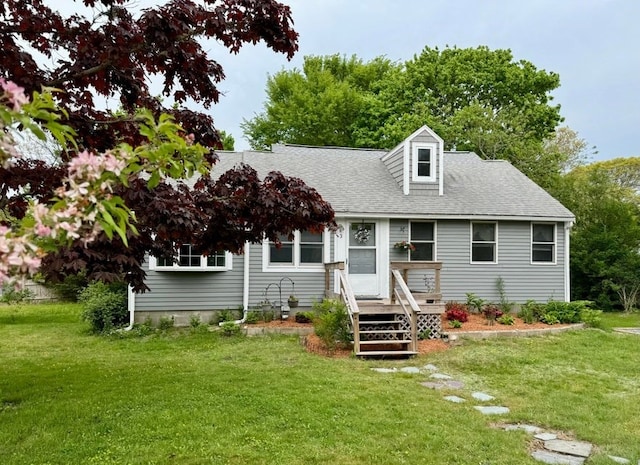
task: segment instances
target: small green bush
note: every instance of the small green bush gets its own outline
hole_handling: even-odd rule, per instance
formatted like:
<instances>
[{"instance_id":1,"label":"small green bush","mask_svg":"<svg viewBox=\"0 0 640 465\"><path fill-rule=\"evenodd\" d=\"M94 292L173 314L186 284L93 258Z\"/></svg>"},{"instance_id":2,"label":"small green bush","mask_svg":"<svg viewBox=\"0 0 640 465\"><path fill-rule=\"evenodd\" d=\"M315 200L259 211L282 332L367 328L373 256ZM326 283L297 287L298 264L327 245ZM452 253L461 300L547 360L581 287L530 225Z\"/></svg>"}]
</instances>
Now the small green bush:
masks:
<instances>
[{"instance_id":1,"label":"small green bush","mask_svg":"<svg viewBox=\"0 0 640 465\"><path fill-rule=\"evenodd\" d=\"M78 297L78 301L82 304L83 308L82 318L90 324L91 330L95 333L105 333L110 331L127 323L128 317L127 299L126 286L121 283L108 285L101 282L94 282L81 291Z\"/></svg>"},{"instance_id":2,"label":"small green bush","mask_svg":"<svg viewBox=\"0 0 640 465\"><path fill-rule=\"evenodd\" d=\"M58 283L48 284L59 299L63 301L74 302L79 301L79 297L81 293L89 284L89 283L86 277L86 273L82 272L80 273L66 276L63 281Z\"/></svg>"},{"instance_id":3,"label":"small green bush","mask_svg":"<svg viewBox=\"0 0 640 465\"><path fill-rule=\"evenodd\" d=\"M601 314L602 316L602 310L597 310L590 308L586 307L581 310L581 320L586 326L596 328L602 328L603 324Z\"/></svg>"},{"instance_id":4,"label":"small green bush","mask_svg":"<svg viewBox=\"0 0 640 465\"><path fill-rule=\"evenodd\" d=\"M532 300L530 300L523 304L520 308L517 315L520 318L525 322L523 323L531 324L535 323L542 314L543 314L542 309L545 306L536 302Z\"/></svg>"},{"instance_id":5,"label":"small green bush","mask_svg":"<svg viewBox=\"0 0 640 465\"><path fill-rule=\"evenodd\" d=\"M473 313L480 313L485 303L485 300L480 298L473 293L466 293L467 299L466 305L469 311Z\"/></svg>"},{"instance_id":6,"label":"small green bush","mask_svg":"<svg viewBox=\"0 0 640 465\"><path fill-rule=\"evenodd\" d=\"M328 350L332 351L336 348L337 344L348 344L351 340L351 334L349 326L349 318L345 304L341 301L330 299L325 299L318 303L314 303L313 308L318 316L313 320L314 330L315 334L323 341Z\"/></svg>"},{"instance_id":7,"label":"small green bush","mask_svg":"<svg viewBox=\"0 0 640 465\"><path fill-rule=\"evenodd\" d=\"M253 310L248 312L245 321L248 324L255 324L259 322L262 318L262 311Z\"/></svg>"},{"instance_id":8,"label":"small green bush","mask_svg":"<svg viewBox=\"0 0 640 465\"><path fill-rule=\"evenodd\" d=\"M515 324L515 320L513 316L509 314L505 314L501 316L497 319L497 323L504 325L513 325Z\"/></svg>"},{"instance_id":9,"label":"small green bush","mask_svg":"<svg viewBox=\"0 0 640 465\"><path fill-rule=\"evenodd\" d=\"M461 328L462 326L462 322L454 319L455 320L450 320L449 323L452 328Z\"/></svg>"},{"instance_id":10,"label":"small green bush","mask_svg":"<svg viewBox=\"0 0 640 465\"><path fill-rule=\"evenodd\" d=\"M2 294L0 298L0 302L11 304L15 304L22 303L23 301L32 299L34 297L34 293L30 290L26 288L18 288L12 284L6 284L2 286Z\"/></svg>"},{"instance_id":11,"label":"small green bush","mask_svg":"<svg viewBox=\"0 0 640 465\"><path fill-rule=\"evenodd\" d=\"M170 329L174 326L175 322L175 320L173 316L167 317L168 316L164 316L159 319L158 328L162 331L166 331Z\"/></svg>"},{"instance_id":12,"label":"small green bush","mask_svg":"<svg viewBox=\"0 0 640 465\"><path fill-rule=\"evenodd\" d=\"M242 331L241 326L237 324L232 321L224 321L220 327L221 329L221 334L226 337L233 337L241 335Z\"/></svg>"}]
</instances>

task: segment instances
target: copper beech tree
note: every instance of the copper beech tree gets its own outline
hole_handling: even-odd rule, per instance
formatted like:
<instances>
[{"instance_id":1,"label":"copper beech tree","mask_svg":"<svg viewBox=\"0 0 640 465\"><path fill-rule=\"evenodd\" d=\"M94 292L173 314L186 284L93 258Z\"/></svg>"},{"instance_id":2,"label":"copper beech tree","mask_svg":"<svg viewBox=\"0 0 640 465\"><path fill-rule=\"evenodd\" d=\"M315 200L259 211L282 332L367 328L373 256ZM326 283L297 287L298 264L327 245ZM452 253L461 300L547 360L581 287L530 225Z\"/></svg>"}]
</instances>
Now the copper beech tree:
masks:
<instances>
[{"instance_id":1,"label":"copper beech tree","mask_svg":"<svg viewBox=\"0 0 640 465\"><path fill-rule=\"evenodd\" d=\"M193 101L206 110L219 99L218 83L225 77L221 65L208 56L201 42L210 38L236 53L244 44L261 42L291 59L298 47L289 7L273 0L172 0L138 11L125 0L84 0L75 2L74 14L60 14L54 1L34 0L6 0L0 3L0 76L23 87L28 95L45 87L61 89L54 93L58 107L67 115L62 122L75 130L77 147L61 147L57 162L48 162L25 157L0 170L0 204L4 223L24 217L29 200L50 201L64 174L62 167L84 150L104 152L124 142L134 146L145 142L135 115L137 109L146 108L158 119L162 113L171 115L193 142L211 149L207 161L213 165L214 176L204 175L193 187L164 177L153 184L136 177L113 188L136 215L136 232L129 230L126 244L118 237L101 234L88 244L80 239L43 258L42 272L53 279L86 270L89 278L107 281L126 279L138 292L146 289L142 264L146 253L162 256L175 256L177 244L191 243L203 254L224 250L241 252L246 241L259 242L265 237L275 241L297 229L317 231L335 227L333 210L314 189L296 179L274 172L261 179L252 167L240 166L225 173L215 173L215 150L221 144L211 116L184 106ZM118 101L118 112L101 109L98 103L104 98ZM161 99L151 93L151 81L161 81Z\"/></svg>"}]
</instances>

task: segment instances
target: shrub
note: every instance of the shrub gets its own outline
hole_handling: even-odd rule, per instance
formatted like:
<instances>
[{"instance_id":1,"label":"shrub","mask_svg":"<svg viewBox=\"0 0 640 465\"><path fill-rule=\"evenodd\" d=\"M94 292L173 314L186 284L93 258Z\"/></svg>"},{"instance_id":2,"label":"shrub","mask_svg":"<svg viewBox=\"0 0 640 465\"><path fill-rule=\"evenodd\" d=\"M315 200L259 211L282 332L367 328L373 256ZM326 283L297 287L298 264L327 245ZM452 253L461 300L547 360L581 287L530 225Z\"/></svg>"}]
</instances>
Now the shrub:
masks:
<instances>
[{"instance_id":1,"label":"shrub","mask_svg":"<svg viewBox=\"0 0 640 465\"><path fill-rule=\"evenodd\" d=\"M221 334L226 337L232 337L241 335L242 331L241 326L237 324L232 321L224 321L220 327L221 329Z\"/></svg>"},{"instance_id":2,"label":"shrub","mask_svg":"<svg viewBox=\"0 0 640 465\"><path fill-rule=\"evenodd\" d=\"M452 328L461 328L462 326L462 322L458 320L450 320L450 323L449 323Z\"/></svg>"},{"instance_id":3,"label":"shrub","mask_svg":"<svg viewBox=\"0 0 640 465\"><path fill-rule=\"evenodd\" d=\"M128 313L126 287L123 283L108 285L101 282L94 282L85 288L78 296L78 301L82 304L83 308L82 318L90 323L92 332L101 333L108 332L117 327L124 325L127 321Z\"/></svg>"},{"instance_id":4,"label":"shrub","mask_svg":"<svg viewBox=\"0 0 640 465\"><path fill-rule=\"evenodd\" d=\"M23 301L32 299L34 297L34 293L30 290L26 288L18 288L12 284L6 284L2 286L2 293L0 298L0 302L11 304L17 304L23 302Z\"/></svg>"},{"instance_id":5,"label":"shrub","mask_svg":"<svg viewBox=\"0 0 640 465\"><path fill-rule=\"evenodd\" d=\"M89 283L86 277L86 273L82 272L81 273L66 276L62 282L50 284L50 286L53 291L60 300L65 301L75 302L79 300L80 293L89 285Z\"/></svg>"},{"instance_id":6,"label":"shrub","mask_svg":"<svg viewBox=\"0 0 640 465\"><path fill-rule=\"evenodd\" d=\"M248 324L255 324L259 322L262 318L262 311L253 310L248 312L245 321Z\"/></svg>"},{"instance_id":7,"label":"shrub","mask_svg":"<svg viewBox=\"0 0 640 465\"><path fill-rule=\"evenodd\" d=\"M313 307L318 316L313 320L314 330L315 334L319 337L330 351L334 350L337 344L348 344L351 340L351 333L349 327L349 318L345 304L340 301L331 299L325 299L319 303L314 303Z\"/></svg>"},{"instance_id":8,"label":"shrub","mask_svg":"<svg viewBox=\"0 0 640 465\"><path fill-rule=\"evenodd\" d=\"M513 316L509 314L505 314L503 315L497 319L498 323L502 324L503 325L514 325L515 321Z\"/></svg>"},{"instance_id":9,"label":"shrub","mask_svg":"<svg viewBox=\"0 0 640 465\"><path fill-rule=\"evenodd\" d=\"M166 331L170 329L174 326L175 321L173 316L169 317L164 316L159 319L158 328L162 331Z\"/></svg>"},{"instance_id":10,"label":"shrub","mask_svg":"<svg viewBox=\"0 0 640 465\"><path fill-rule=\"evenodd\" d=\"M517 315L520 318L526 323L529 324L535 323L538 319L538 315L542 315L541 307L544 306L532 300L528 300L525 304L521 305L520 309Z\"/></svg>"},{"instance_id":11,"label":"shrub","mask_svg":"<svg viewBox=\"0 0 640 465\"><path fill-rule=\"evenodd\" d=\"M586 326L596 328L602 328L602 320L601 316L602 312L601 310L597 310L586 307L581 310L581 320Z\"/></svg>"},{"instance_id":12,"label":"shrub","mask_svg":"<svg viewBox=\"0 0 640 465\"><path fill-rule=\"evenodd\" d=\"M498 306L492 304L488 304L483 306L482 313L488 322L491 324L498 318L502 317L503 313Z\"/></svg>"},{"instance_id":13,"label":"shrub","mask_svg":"<svg viewBox=\"0 0 640 465\"><path fill-rule=\"evenodd\" d=\"M445 305L445 318L449 321L453 321L455 320L461 323L468 321L469 313L466 305L458 303L452 302L447 302Z\"/></svg>"},{"instance_id":14,"label":"shrub","mask_svg":"<svg viewBox=\"0 0 640 465\"><path fill-rule=\"evenodd\" d=\"M484 299L479 298L475 294L471 293L466 293L467 299L466 303L468 310L474 313L480 313L485 303Z\"/></svg>"}]
</instances>

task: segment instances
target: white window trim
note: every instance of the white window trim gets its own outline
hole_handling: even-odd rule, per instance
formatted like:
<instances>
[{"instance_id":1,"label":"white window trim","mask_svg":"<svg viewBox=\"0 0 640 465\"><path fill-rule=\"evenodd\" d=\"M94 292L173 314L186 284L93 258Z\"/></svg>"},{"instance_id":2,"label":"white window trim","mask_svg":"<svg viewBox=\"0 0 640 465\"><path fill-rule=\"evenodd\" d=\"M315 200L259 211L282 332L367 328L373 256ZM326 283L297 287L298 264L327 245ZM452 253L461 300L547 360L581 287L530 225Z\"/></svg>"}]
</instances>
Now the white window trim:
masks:
<instances>
[{"instance_id":1,"label":"white window trim","mask_svg":"<svg viewBox=\"0 0 640 465\"><path fill-rule=\"evenodd\" d=\"M299 273L311 272L316 273L320 271L324 272L325 268L324 263L329 262L330 252L330 245L329 240L330 236L326 230L323 233L323 263L303 264L300 263L300 231L294 231L293 250L293 264L288 263L284 264L275 264L269 263L270 251L270 243L267 239L262 242L262 272L275 273L281 272L286 273L294 272Z\"/></svg>"},{"instance_id":2,"label":"white window trim","mask_svg":"<svg viewBox=\"0 0 640 465\"><path fill-rule=\"evenodd\" d=\"M557 265L557 258L558 240L557 236L558 228L556 223L550 222L531 222L530 231L530 261L531 265L542 266ZM534 243L533 238L533 229L534 225L549 225L553 226L553 260L548 262L542 261L533 261L533 247ZM543 244L549 244L547 243L540 243Z\"/></svg>"},{"instance_id":3,"label":"white window trim","mask_svg":"<svg viewBox=\"0 0 640 465\"><path fill-rule=\"evenodd\" d=\"M433 225L433 256L432 261L437 261L437 232L437 221L430 221L422 220L424 221L416 220L409 220L409 243L413 243L411 236L411 227L412 223L432 223ZM411 262L411 253L409 251L408 257ZM427 241L416 241L419 243L427 243Z\"/></svg>"},{"instance_id":4,"label":"white window trim","mask_svg":"<svg viewBox=\"0 0 640 465\"><path fill-rule=\"evenodd\" d=\"M412 182L436 182L436 174L438 162L438 147L436 143L413 143L412 146L411 158L412 168ZM430 149L430 176L418 176L418 149Z\"/></svg>"},{"instance_id":5,"label":"white window trim","mask_svg":"<svg viewBox=\"0 0 640 465\"><path fill-rule=\"evenodd\" d=\"M225 266L207 266L207 256L200 256L200 266L180 266L177 262L169 266L159 265L156 256L148 256L149 264L149 270L154 271L191 272L200 272L223 271L231 271L233 268L233 255L231 252L225 251Z\"/></svg>"},{"instance_id":6,"label":"white window trim","mask_svg":"<svg viewBox=\"0 0 640 465\"><path fill-rule=\"evenodd\" d=\"M499 227L498 222L488 221L471 221L470 224L470 245L469 250L470 254L469 256L470 264L487 265L498 264L499 242ZM474 242L473 237L473 228L474 224L491 224L495 225L495 235L493 243L495 244L494 261L473 261L473 246Z\"/></svg>"}]
</instances>

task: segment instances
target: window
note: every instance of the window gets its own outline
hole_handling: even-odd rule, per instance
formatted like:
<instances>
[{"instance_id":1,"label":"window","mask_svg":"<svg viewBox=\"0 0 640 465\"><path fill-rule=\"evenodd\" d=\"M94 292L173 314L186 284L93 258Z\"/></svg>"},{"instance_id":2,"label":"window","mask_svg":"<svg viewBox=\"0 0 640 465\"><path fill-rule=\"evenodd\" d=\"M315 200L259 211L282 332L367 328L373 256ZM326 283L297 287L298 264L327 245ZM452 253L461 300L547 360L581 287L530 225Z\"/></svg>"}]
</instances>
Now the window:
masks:
<instances>
[{"instance_id":1,"label":"window","mask_svg":"<svg viewBox=\"0 0 640 465\"><path fill-rule=\"evenodd\" d=\"M178 252L178 257L175 263L171 257L149 257L149 269L159 271L223 271L232 269L232 254L228 252L216 252L206 256L201 255L195 252L191 244L182 244Z\"/></svg>"},{"instance_id":2,"label":"window","mask_svg":"<svg viewBox=\"0 0 640 465\"><path fill-rule=\"evenodd\" d=\"M281 246L277 247L275 243L266 241L264 247L266 259L263 262L263 271L272 270L281 270L288 267L293 269L306 268L316 269L322 267L324 260L324 234L320 233L313 233L306 231L303 232L295 231L293 240L289 240L287 236L280 236Z\"/></svg>"},{"instance_id":3,"label":"window","mask_svg":"<svg viewBox=\"0 0 640 465\"><path fill-rule=\"evenodd\" d=\"M497 223L471 223L471 263L497 263Z\"/></svg>"},{"instance_id":4,"label":"window","mask_svg":"<svg viewBox=\"0 0 640 465\"><path fill-rule=\"evenodd\" d=\"M414 145L412 155L412 180L415 182L435 182L436 178L435 174L436 164L436 144L421 144L419 145Z\"/></svg>"},{"instance_id":5,"label":"window","mask_svg":"<svg viewBox=\"0 0 640 465\"><path fill-rule=\"evenodd\" d=\"M544 263L553 264L556 260L556 233L555 224L543 223L532 223L532 234L531 257L532 263Z\"/></svg>"},{"instance_id":6,"label":"window","mask_svg":"<svg viewBox=\"0 0 640 465\"><path fill-rule=\"evenodd\" d=\"M433 261L435 258L435 222L410 222L410 236L409 241L415 248L415 250L410 251L410 261Z\"/></svg>"}]
</instances>

